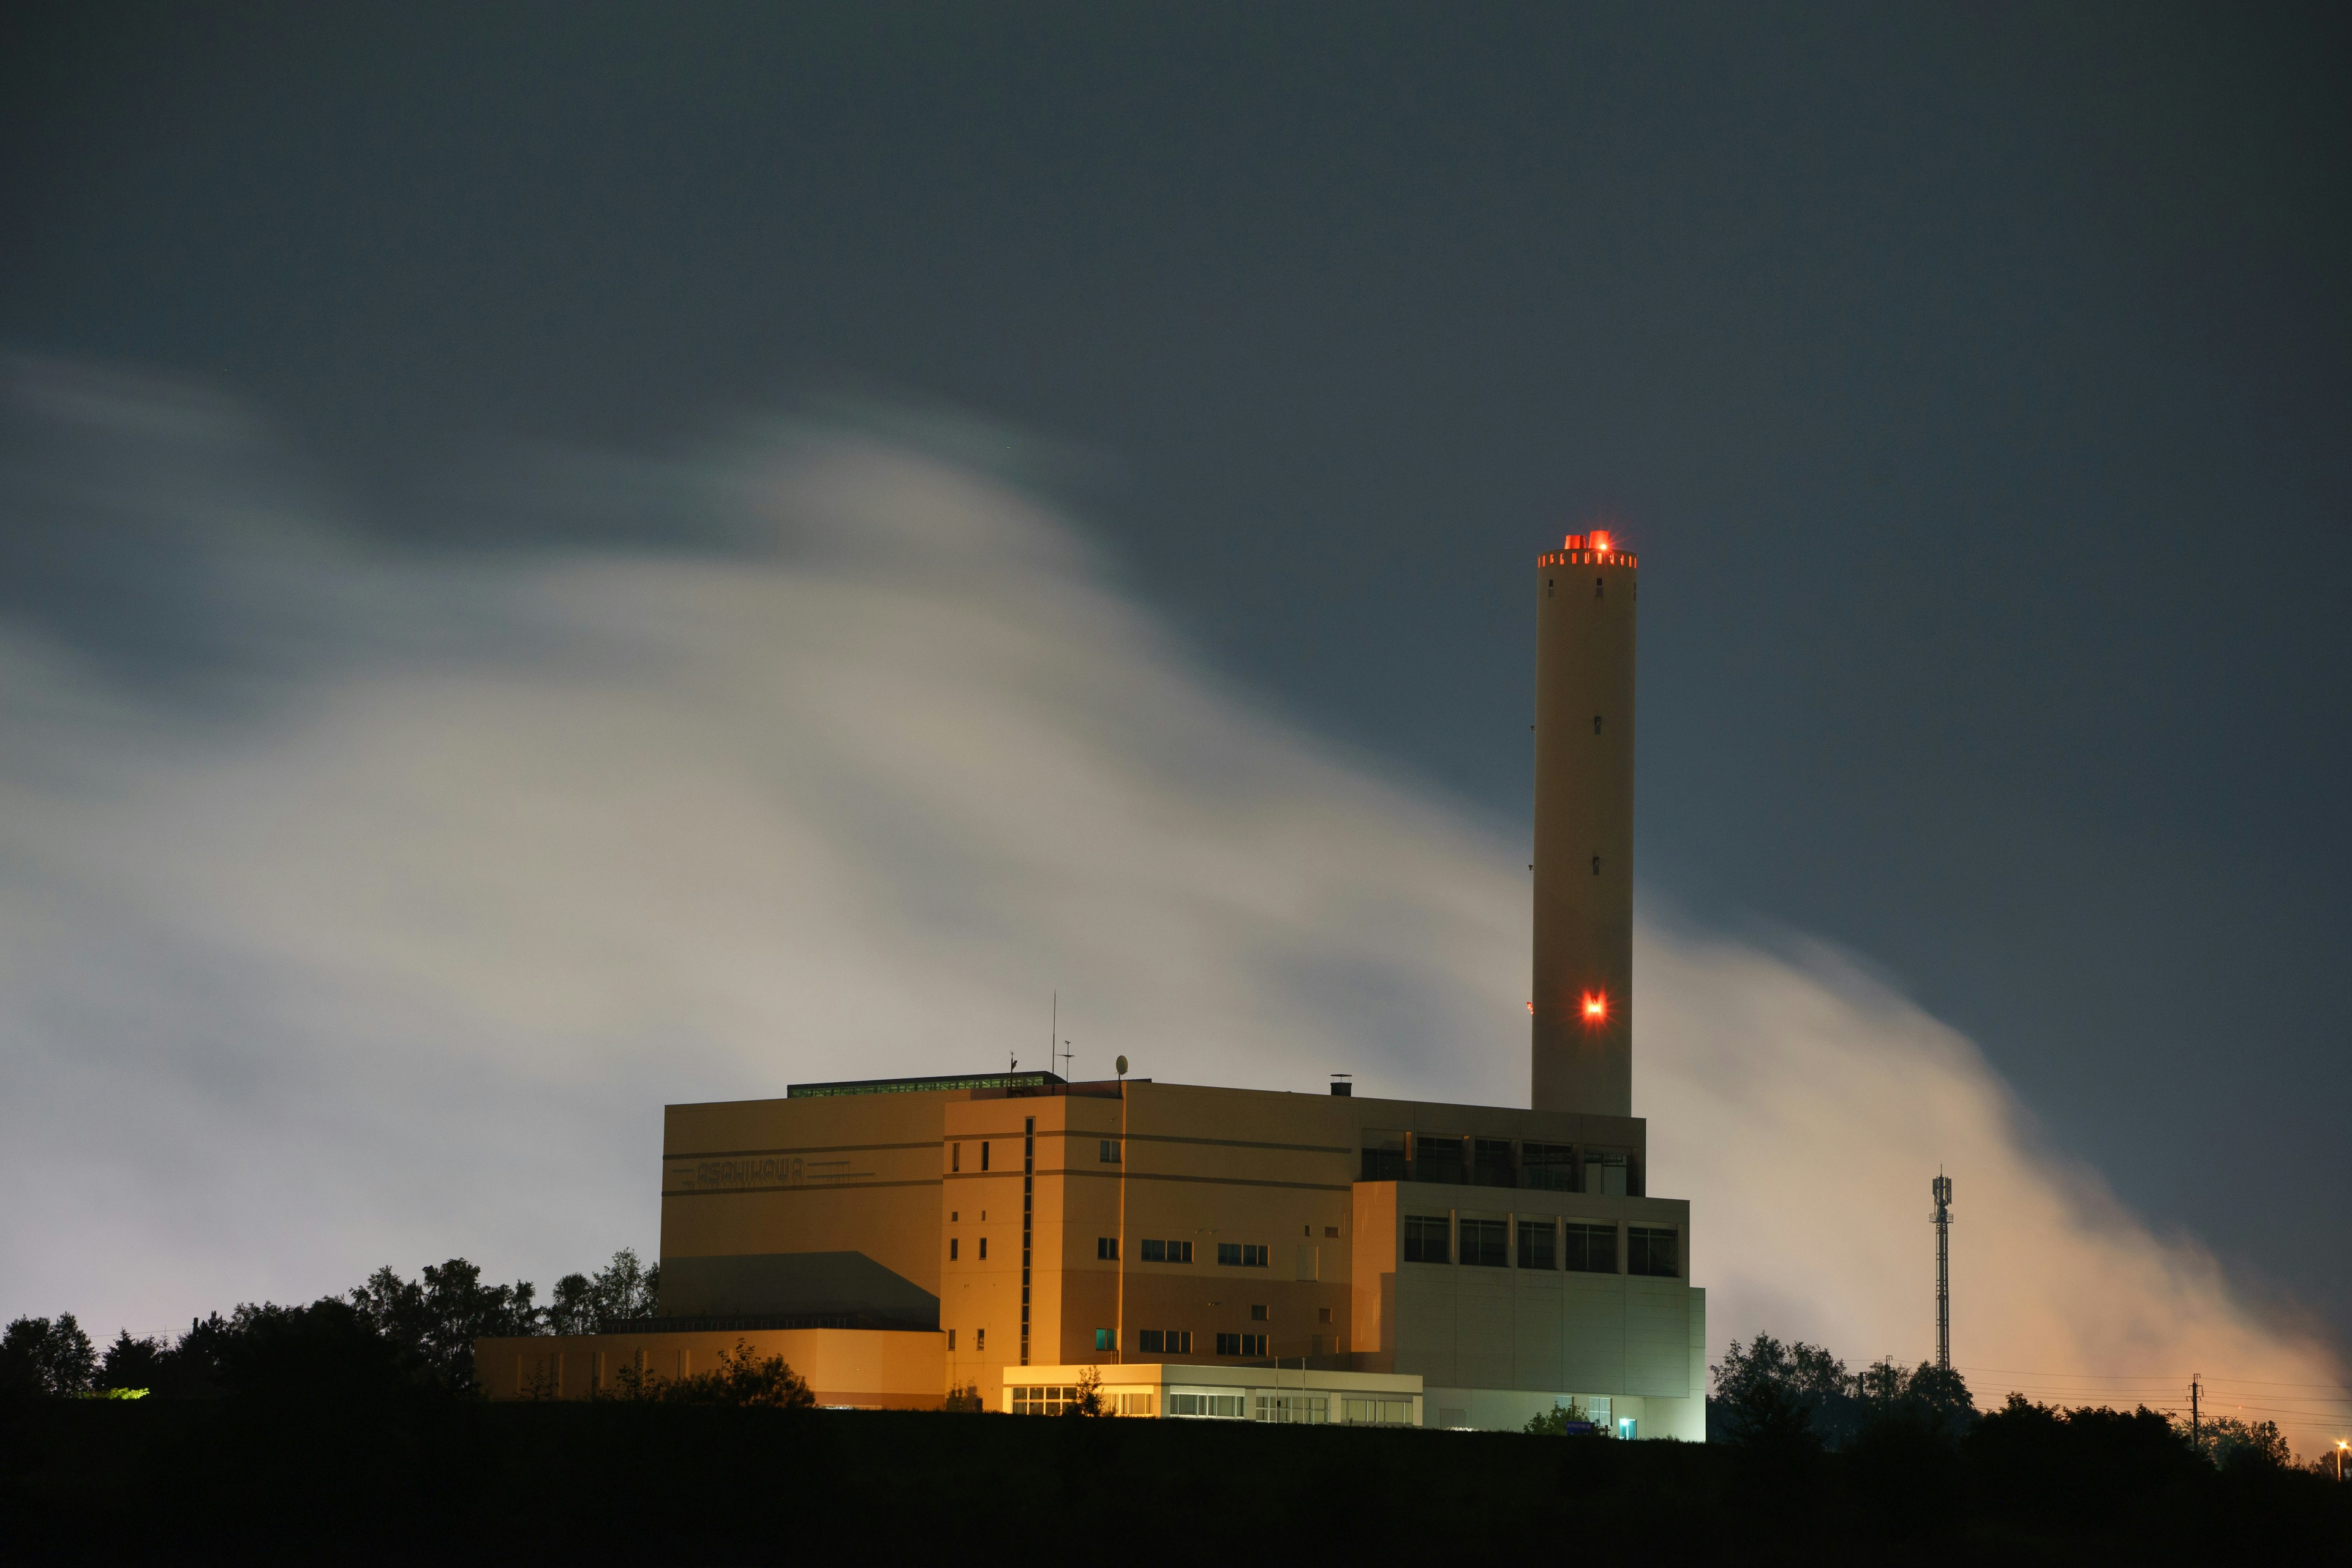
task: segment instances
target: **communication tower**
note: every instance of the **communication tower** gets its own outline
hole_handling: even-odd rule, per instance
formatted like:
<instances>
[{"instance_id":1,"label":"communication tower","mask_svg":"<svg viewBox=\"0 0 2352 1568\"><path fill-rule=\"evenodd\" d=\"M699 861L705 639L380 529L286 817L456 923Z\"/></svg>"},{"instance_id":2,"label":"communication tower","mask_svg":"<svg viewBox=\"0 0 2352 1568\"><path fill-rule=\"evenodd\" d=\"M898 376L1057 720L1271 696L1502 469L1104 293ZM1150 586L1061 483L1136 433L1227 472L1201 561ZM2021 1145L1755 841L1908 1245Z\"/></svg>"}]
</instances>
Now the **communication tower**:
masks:
<instances>
[{"instance_id":1,"label":"communication tower","mask_svg":"<svg viewBox=\"0 0 2352 1568\"><path fill-rule=\"evenodd\" d=\"M1940 1170L1931 1187L1935 1205L1931 1217L1936 1228L1936 1296L1937 1365L1943 1370L1950 1369L1949 1339L1948 1244L1952 1183Z\"/></svg>"}]
</instances>

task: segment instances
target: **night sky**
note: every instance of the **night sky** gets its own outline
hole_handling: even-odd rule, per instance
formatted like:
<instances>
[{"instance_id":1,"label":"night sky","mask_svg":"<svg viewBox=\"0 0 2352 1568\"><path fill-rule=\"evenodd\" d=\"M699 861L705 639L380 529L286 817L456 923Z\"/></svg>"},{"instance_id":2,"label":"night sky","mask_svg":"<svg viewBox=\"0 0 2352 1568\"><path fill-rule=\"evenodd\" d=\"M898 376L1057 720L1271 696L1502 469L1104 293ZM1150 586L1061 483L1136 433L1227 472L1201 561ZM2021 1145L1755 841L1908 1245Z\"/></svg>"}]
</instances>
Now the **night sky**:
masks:
<instances>
[{"instance_id":1,"label":"night sky","mask_svg":"<svg viewBox=\"0 0 2352 1568\"><path fill-rule=\"evenodd\" d=\"M2255 1299L2314 1311L2352 1341L2352 1228L2346 1216L2352 792L2352 26L2340 7L16 7L0 33L0 350L189 379L265 411L367 529L489 559L567 525L445 504L451 476L513 448L662 450L750 407L937 406L1024 433L1138 597L1170 620L1225 679L1516 838L1529 816L1533 554L1600 520L1643 561L1638 842L1644 906L1720 929L1807 932L1847 949L1984 1047L2063 1155L2091 1163L2161 1230L2192 1231ZM0 543L0 615L164 687L211 655L76 558ZM702 549L652 519L616 524L641 548ZM1834 1183L1836 1148L1787 1153Z\"/></svg>"}]
</instances>

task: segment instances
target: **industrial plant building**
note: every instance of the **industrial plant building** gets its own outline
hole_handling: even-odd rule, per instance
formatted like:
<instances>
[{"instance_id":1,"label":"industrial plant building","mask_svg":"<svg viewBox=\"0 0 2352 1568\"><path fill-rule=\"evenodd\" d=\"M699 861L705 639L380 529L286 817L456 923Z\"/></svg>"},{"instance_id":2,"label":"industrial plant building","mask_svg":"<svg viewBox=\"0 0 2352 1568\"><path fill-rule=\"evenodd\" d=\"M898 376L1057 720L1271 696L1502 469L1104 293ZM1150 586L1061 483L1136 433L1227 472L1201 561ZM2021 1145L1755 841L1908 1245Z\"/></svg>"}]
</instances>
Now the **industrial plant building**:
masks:
<instances>
[{"instance_id":1,"label":"industrial plant building","mask_svg":"<svg viewBox=\"0 0 2352 1568\"><path fill-rule=\"evenodd\" d=\"M612 1387L625 1368L671 1378L708 1370L738 1342L789 1361L825 1405L933 1408L967 1391L994 1411L1055 1414L1095 1380L1109 1409L1136 1416L1511 1428L1558 1406L1619 1436L1704 1439L1705 1294L1691 1285L1689 1204L1650 1193L1645 1122L1631 1114L1634 560L1597 532L1538 556L1531 1109L1124 1080L1071 1082L1040 1072L796 1085L782 1099L668 1107L663 1156L660 1314L614 1334L479 1341L477 1373L493 1397L583 1397Z\"/></svg>"}]
</instances>

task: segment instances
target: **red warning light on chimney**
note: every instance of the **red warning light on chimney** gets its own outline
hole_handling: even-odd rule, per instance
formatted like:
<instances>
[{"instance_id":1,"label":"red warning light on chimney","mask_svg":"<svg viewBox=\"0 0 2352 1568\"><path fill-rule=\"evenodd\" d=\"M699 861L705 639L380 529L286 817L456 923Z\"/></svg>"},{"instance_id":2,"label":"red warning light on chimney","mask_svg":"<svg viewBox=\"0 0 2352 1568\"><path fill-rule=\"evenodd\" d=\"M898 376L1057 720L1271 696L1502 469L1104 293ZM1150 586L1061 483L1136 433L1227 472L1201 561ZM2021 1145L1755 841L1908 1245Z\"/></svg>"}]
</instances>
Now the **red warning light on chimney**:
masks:
<instances>
[{"instance_id":1,"label":"red warning light on chimney","mask_svg":"<svg viewBox=\"0 0 2352 1568\"><path fill-rule=\"evenodd\" d=\"M1604 531L1595 531L1591 536L1591 547L1593 551L1605 553L1611 551L1612 547L1610 534Z\"/></svg>"},{"instance_id":2,"label":"red warning light on chimney","mask_svg":"<svg viewBox=\"0 0 2352 1568\"><path fill-rule=\"evenodd\" d=\"M1605 1022L1608 1015L1608 1001L1605 993L1587 993L1582 995L1581 1005L1582 1016L1587 1022L1594 1024Z\"/></svg>"}]
</instances>

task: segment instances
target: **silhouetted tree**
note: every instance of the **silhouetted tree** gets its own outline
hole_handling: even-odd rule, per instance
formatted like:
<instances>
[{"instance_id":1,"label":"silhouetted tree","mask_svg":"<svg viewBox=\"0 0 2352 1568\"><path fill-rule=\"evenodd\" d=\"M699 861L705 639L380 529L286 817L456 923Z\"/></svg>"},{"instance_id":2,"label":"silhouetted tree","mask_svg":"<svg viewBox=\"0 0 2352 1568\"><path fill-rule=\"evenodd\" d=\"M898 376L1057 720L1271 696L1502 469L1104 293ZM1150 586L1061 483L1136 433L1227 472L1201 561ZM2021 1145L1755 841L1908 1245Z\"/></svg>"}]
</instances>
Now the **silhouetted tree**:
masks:
<instances>
[{"instance_id":1,"label":"silhouetted tree","mask_svg":"<svg viewBox=\"0 0 2352 1568\"><path fill-rule=\"evenodd\" d=\"M1786 1451L1801 1451L1843 1444L1859 1426L1860 1403L1843 1363L1823 1348L1799 1342L1787 1345L1761 1332L1745 1345L1732 1341L1722 1362L1713 1367L1714 1404L1727 1426L1729 1439L1750 1447Z\"/></svg>"},{"instance_id":2,"label":"silhouetted tree","mask_svg":"<svg viewBox=\"0 0 2352 1568\"><path fill-rule=\"evenodd\" d=\"M2193 1433L2188 1416L2176 1413L2170 1417L2179 1438L2193 1451L2219 1469L2260 1468L2282 1469L2293 1466L2293 1454L2275 1421L2247 1422L2236 1417L2205 1415Z\"/></svg>"},{"instance_id":3,"label":"silhouetted tree","mask_svg":"<svg viewBox=\"0 0 2352 1568\"><path fill-rule=\"evenodd\" d=\"M96 1379L97 1355L88 1336L71 1312L53 1320L26 1317L13 1321L0 1335L0 1384L19 1392L59 1396L89 1392Z\"/></svg>"},{"instance_id":4,"label":"silhouetted tree","mask_svg":"<svg viewBox=\"0 0 2352 1568\"><path fill-rule=\"evenodd\" d=\"M97 1378L97 1386L107 1389L143 1389L154 1391L163 1384L168 1347L163 1340L155 1338L134 1338L123 1328L104 1353Z\"/></svg>"},{"instance_id":5,"label":"silhouetted tree","mask_svg":"<svg viewBox=\"0 0 2352 1568\"><path fill-rule=\"evenodd\" d=\"M722 1352L719 1365L711 1371L659 1384L658 1397L669 1403L792 1409L810 1408L814 1401L805 1381L793 1372L780 1355L761 1357L740 1340L732 1351Z\"/></svg>"},{"instance_id":6,"label":"silhouetted tree","mask_svg":"<svg viewBox=\"0 0 2352 1568\"><path fill-rule=\"evenodd\" d=\"M347 1301L327 1297L307 1307L241 1304L230 1318L216 1352L222 1382L233 1394L276 1402L328 1401L349 1403L378 1402L418 1383L414 1366L396 1346Z\"/></svg>"},{"instance_id":7,"label":"silhouetted tree","mask_svg":"<svg viewBox=\"0 0 2352 1568\"><path fill-rule=\"evenodd\" d=\"M1595 1421L1593 1415L1578 1401L1571 1399L1567 1405L1559 1405L1533 1415L1522 1429L1526 1434L1544 1436L1609 1436L1605 1425Z\"/></svg>"},{"instance_id":8,"label":"silhouetted tree","mask_svg":"<svg viewBox=\"0 0 2352 1568\"><path fill-rule=\"evenodd\" d=\"M1101 1376L1097 1367L1090 1366L1081 1370L1073 1398L1065 1407L1064 1415L1084 1417L1096 1417L1109 1414L1101 1389Z\"/></svg>"},{"instance_id":9,"label":"silhouetted tree","mask_svg":"<svg viewBox=\"0 0 2352 1568\"><path fill-rule=\"evenodd\" d=\"M1860 1421L1856 1439L1877 1428L1900 1428L1921 1438L1947 1445L1956 1444L1979 1418L1973 1399L1961 1373L1924 1362L1907 1371L1886 1358L1855 1376L1853 1393L1859 1406Z\"/></svg>"},{"instance_id":10,"label":"silhouetted tree","mask_svg":"<svg viewBox=\"0 0 2352 1568\"><path fill-rule=\"evenodd\" d=\"M423 1377L460 1394L473 1391L473 1342L479 1336L530 1335L541 1326L541 1314L531 1306L535 1289L530 1282L485 1287L479 1267L459 1258L437 1266L426 1265L418 1281L405 1280L388 1266L378 1269L362 1289L351 1292L350 1303L361 1321L384 1339Z\"/></svg>"},{"instance_id":11,"label":"silhouetted tree","mask_svg":"<svg viewBox=\"0 0 2352 1568\"><path fill-rule=\"evenodd\" d=\"M560 1335L579 1335L595 1332L599 1326L592 1295L592 1282L586 1274L573 1273L559 1278L551 1292L550 1302L544 1315L546 1326L552 1333Z\"/></svg>"},{"instance_id":12,"label":"silhouetted tree","mask_svg":"<svg viewBox=\"0 0 2352 1568\"><path fill-rule=\"evenodd\" d=\"M2130 1510L2143 1500L2193 1478L2199 1461L2176 1436L2167 1416L2143 1407L2129 1413L2101 1407L2062 1408L2040 1405L2012 1392L2002 1408L1981 1417L1962 1444L1990 1499L2001 1507L2053 1520L2097 1521Z\"/></svg>"}]
</instances>

